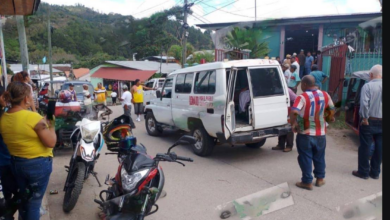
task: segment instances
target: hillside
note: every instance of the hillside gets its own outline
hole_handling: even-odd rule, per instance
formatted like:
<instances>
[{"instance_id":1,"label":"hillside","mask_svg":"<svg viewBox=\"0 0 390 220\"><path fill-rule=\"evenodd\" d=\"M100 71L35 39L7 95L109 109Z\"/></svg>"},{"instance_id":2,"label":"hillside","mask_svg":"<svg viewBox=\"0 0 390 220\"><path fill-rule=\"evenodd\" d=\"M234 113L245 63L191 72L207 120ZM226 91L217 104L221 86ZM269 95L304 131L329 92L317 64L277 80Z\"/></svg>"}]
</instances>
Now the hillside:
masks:
<instances>
[{"instance_id":1,"label":"hillside","mask_svg":"<svg viewBox=\"0 0 390 220\"><path fill-rule=\"evenodd\" d=\"M103 61L109 59L114 59L121 60L132 59L133 53L137 53L136 58L139 59L146 56L157 55L162 51L165 55L169 48L173 44L180 44L180 40L182 15L182 7L176 7L157 13L148 18L136 19L131 16L125 16L118 14L103 14L81 5L69 6L65 6L51 5L52 44L53 48L53 63L66 63L73 62L76 67L80 66L92 68L99 64ZM39 9L35 15L26 17L25 22L29 53L31 63L41 63L42 57L48 55L47 36L47 24L49 5L46 3L41 3ZM19 62L20 56L17 29L15 19L9 16L4 27L5 48L6 50L7 60ZM188 42L192 44L196 50L210 49L213 48L209 32L204 33L192 27L189 30L189 35Z\"/></svg>"}]
</instances>

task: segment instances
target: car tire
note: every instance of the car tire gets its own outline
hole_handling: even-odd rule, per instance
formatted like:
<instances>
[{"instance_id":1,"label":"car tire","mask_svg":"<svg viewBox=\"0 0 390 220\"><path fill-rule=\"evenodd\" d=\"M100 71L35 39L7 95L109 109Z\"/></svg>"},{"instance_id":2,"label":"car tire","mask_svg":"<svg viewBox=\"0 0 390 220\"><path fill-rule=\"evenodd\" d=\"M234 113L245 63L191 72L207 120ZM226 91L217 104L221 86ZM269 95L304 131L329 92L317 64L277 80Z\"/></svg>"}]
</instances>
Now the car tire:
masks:
<instances>
[{"instance_id":1,"label":"car tire","mask_svg":"<svg viewBox=\"0 0 390 220\"><path fill-rule=\"evenodd\" d=\"M249 143L245 144L247 147L255 149L261 148L265 143L266 142L266 138L262 139L261 141L254 143Z\"/></svg>"},{"instance_id":2,"label":"car tire","mask_svg":"<svg viewBox=\"0 0 390 220\"><path fill-rule=\"evenodd\" d=\"M163 130L158 128L157 126L157 122L152 112L147 112L145 119L145 126L147 131L149 135L154 136L160 136L163 131Z\"/></svg>"},{"instance_id":3,"label":"car tire","mask_svg":"<svg viewBox=\"0 0 390 220\"><path fill-rule=\"evenodd\" d=\"M214 148L215 144L213 139L207 132L204 128L203 126L198 126L194 128L191 133L193 137L194 137L197 139L197 143L193 145L193 150L196 155L204 157L207 156L209 156L212 152Z\"/></svg>"}]
</instances>

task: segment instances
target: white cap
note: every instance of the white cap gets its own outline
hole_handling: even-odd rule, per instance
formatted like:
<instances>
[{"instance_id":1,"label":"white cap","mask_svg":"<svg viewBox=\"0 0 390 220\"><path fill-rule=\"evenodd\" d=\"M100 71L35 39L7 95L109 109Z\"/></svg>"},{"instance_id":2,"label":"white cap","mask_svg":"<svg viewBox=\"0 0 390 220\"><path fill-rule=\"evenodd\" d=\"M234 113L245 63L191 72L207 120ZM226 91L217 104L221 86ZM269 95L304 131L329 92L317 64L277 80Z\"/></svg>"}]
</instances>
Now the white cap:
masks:
<instances>
[{"instance_id":1,"label":"white cap","mask_svg":"<svg viewBox=\"0 0 390 220\"><path fill-rule=\"evenodd\" d=\"M123 85L122 88L122 89L126 89L127 91L128 87L127 85Z\"/></svg>"}]
</instances>

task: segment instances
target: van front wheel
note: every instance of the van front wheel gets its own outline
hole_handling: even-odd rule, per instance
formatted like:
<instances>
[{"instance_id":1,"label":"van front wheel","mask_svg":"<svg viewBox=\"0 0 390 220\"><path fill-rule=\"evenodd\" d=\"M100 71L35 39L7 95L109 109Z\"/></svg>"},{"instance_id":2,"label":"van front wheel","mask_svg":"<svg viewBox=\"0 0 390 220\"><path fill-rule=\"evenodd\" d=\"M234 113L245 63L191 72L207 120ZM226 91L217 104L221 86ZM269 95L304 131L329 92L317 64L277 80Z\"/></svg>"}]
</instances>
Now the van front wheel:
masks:
<instances>
[{"instance_id":1,"label":"van front wheel","mask_svg":"<svg viewBox=\"0 0 390 220\"><path fill-rule=\"evenodd\" d=\"M147 112L145 120L146 129L149 135L154 136L159 136L162 132L162 130L157 127L157 122L152 112Z\"/></svg>"},{"instance_id":2,"label":"van front wheel","mask_svg":"<svg viewBox=\"0 0 390 220\"><path fill-rule=\"evenodd\" d=\"M254 143L249 143L245 144L247 147L255 149L260 148L265 144L266 140L266 138L262 139L261 141Z\"/></svg>"},{"instance_id":3,"label":"van front wheel","mask_svg":"<svg viewBox=\"0 0 390 220\"><path fill-rule=\"evenodd\" d=\"M211 154L213 150L215 143L214 145L214 141L212 137L208 135L207 131L205 130L203 126L198 126L200 127L195 127L192 131L192 135L197 141L193 146L193 150L196 155L203 156L207 156Z\"/></svg>"}]
</instances>

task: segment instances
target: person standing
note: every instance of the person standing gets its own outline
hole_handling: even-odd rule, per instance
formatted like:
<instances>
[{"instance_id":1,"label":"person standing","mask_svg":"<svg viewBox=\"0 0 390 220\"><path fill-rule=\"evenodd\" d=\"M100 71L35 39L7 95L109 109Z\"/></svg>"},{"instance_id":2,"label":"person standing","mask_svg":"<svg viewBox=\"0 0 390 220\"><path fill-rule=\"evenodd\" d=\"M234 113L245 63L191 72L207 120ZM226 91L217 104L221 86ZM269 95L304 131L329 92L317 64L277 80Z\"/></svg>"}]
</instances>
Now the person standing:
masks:
<instances>
[{"instance_id":1,"label":"person standing","mask_svg":"<svg viewBox=\"0 0 390 220\"><path fill-rule=\"evenodd\" d=\"M143 113L143 97L144 89L147 90L153 90L153 88L151 88L141 85L141 83L139 79L136 79L135 81L135 85L131 87L131 92L133 96L132 102L134 105L134 111L137 116L137 121L141 121L140 115Z\"/></svg>"},{"instance_id":2,"label":"person standing","mask_svg":"<svg viewBox=\"0 0 390 220\"><path fill-rule=\"evenodd\" d=\"M117 94L115 90L113 90L111 94L112 102L113 105L116 105Z\"/></svg>"},{"instance_id":3,"label":"person standing","mask_svg":"<svg viewBox=\"0 0 390 220\"><path fill-rule=\"evenodd\" d=\"M130 126L133 128L135 128L135 126L131 117L131 109L133 97L131 93L128 90L128 89L127 85L123 85L125 86L122 86L123 91L124 91L122 95L119 99L122 103L122 106L124 110L124 115L129 116L130 120Z\"/></svg>"},{"instance_id":4,"label":"person standing","mask_svg":"<svg viewBox=\"0 0 390 220\"><path fill-rule=\"evenodd\" d=\"M318 70L318 66L315 64L314 64L311 69L311 71L310 75L312 75L315 79L316 86L317 86L319 90L322 90L322 84L323 84L327 81L328 77L324 72Z\"/></svg>"},{"instance_id":5,"label":"person standing","mask_svg":"<svg viewBox=\"0 0 390 220\"><path fill-rule=\"evenodd\" d=\"M314 50L312 55L314 60L313 63L313 64L317 64L318 58L317 52L315 51Z\"/></svg>"},{"instance_id":6,"label":"person standing","mask_svg":"<svg viewBox=\"0 0 390 220\"><path fill-rule=\"evenodd\" d=\"M288 85L289 89L290 88L295 92L293 93L297 93L297 89L299 85L301 80L299 76L299 73L297 71L297 67L295 65L291 65L290 68L291 75Z\"/></svg>"},{"instance_id":7,"label":"person standing","mask_svg":"<svg viewBox=\"0 0 390 220\"><path fill-rule=\"evenodd\" d=\"M7 90L4 94L4 100L13 106L1 116L0 125L0 132L11 156L11 163L13 172L15 176L22 200L21 208L19 210L19 216L21 219L36 220L40 219L40 209L52 170L53 152L52 152L57 140L55 130L55 121L44 118L37 113L28 110L32 102L29 86L23 83L14 82L8 85ZM33 196L30 196L26 189L29 189Z\"/></svg>"},{"instance_id":8,"label":"person standing","mask_svg":"<svg viewBox=\"0 0 390 220\"><path fill-rule=\"evenodd\" d=\"M74 89L74 85L73 84L69 84L69 90L68 91L70 92L71 96L71 101L73 102L77 101L76 91Z\"/></svg>"},{"instance_id":9,"label":"person standing","mask_svg":"<svg viewBox=\"0 0 390 220\"><path fill-rule=\"evenodd\" d=\"M280 56L277 56L276 59L281 66L282 64L282 63L280 59Z\"/></svg>"},{"instance_id":10,"label":"person standing","mask_svg":"<svg viewBox=\"0 0 390 220\"><path fill-rule=\"evenodd\" d=\"M272 150L283 150L283 152L288 152L292 151L293 146L294 134L292 130L285 135L278 136L278 144L277 146L272 148ZM292 106L294 103L297 96L296 95L290 88L288 88L290 101L290 106ZM288 120L290 117L289 118L291 107L289 107L288 108Z\"/></svg>"},{"instance_id":11,"label":"person standing","mask_svg":"<svg viewBox=\"0 0 390 220\"><path fill-rule=\"evenodd\" d=\"M314 63L314 59L310 52L307 52L307 56L305 60L305 69L303 75L303 76L308 75L310 74L312 66Z\"/></svg>"},{"instance_id":12,"label":"person standing","mask_svg":"<svg viewBox=\"0 0 390 220\"><path fill-rule=\"evenodd\" d=\"M370 177L374 179L379 179L380 169L382 161L382 65L374 65L370 71L370 81L363 86L361 90L360 105L360 111L361 123L359 129L359 134L360 144L358 152L358 170L351 172L354 176L366 179ZM371 160L369 160L370 154L370 148L374 141L374 148Z\"/></svg>"},{"instance_id":13,"label":"person standing","mask_svg":"<svg viewBox=\"0 0 390 220\"><path fill-rule=\"evenodd\" d=\"M108 105L106 103L107 92L105 88L105 86L104 88L102 84L100 81L95 89L94 94L96 97L97 104L98 103L104 103L104 105Z\"/></svg>"},{"instance_id":14,"label":"person standing","mask_svg":"<svg viewBox=\"0 0 390 220\"><path fill-rule=\"evenodd\" d=\"M29 86L31 93L32 99L34 99L34 94L32 86L30 84L31 80L29 75L25 70L14 75L14 78L10 81L20 82L24 83ZM30 108L32 111L36 112L36 108L35 105L31 105Z\"/></svg>"},{"instance_id":15,"label":"person standing","mask_svg":"<svg viewBox=\"0 0 390 220\"><path fill-rule=\"evenodd\" d=\"M287 64L291 65L291 56L292 55L288 54L286 55L286 59L284 59L283 64L287 63Z\"/></svg>"},{"instance_id":16,"label":"person standing","mask_svg":"<svg viewBox=\"0 0 390 220\"><path fill-rule=\"evenodd\" d=\"M296 60L299 64L299 59L297 53L294 52L292 56L295 57L295 62Z\"/></svg>"},{"instance_id":17,"label":"person standing","mask_svg":"<svg viewBox=\"0 0 390 220\"><path fill-rule=\"evenodd\" d=\"M91 115L92 111L92 102L91 95L89 91L89 88L87 84L83 84L83 92L84 100L84 104L86 108L86 113L89 117Z\"/></svg>"},{"instance_id":18,"label":"person standing","mask_svg":"<svg viewBox=\"0 0 390 220\"><path fill-rule=\"evenodd\" d=\"M300 70L300 66L297 60L297 57L296 56L292 56L291 61L291 65L295 65L297 68L297 72L299 75Z\"/></svg>"},{"instance_id":19,"label":"person standing","mask_svg":"<svg viewBox=\"0 0 390 220\"><path fill-rule=\"evenodd\" d=\"M286 63L282 65L282 69L286 80L287 85L289 84L291 76L290 67L290 65Z\"/></svg>"},{"instance_id":20,"label":"person standing","mask_svg":"<svg viewBox=\"0 0 390 220\"><path fill-rule=\"evenodd\" d=\"M300 78L302 78L304 73L304 68L306 56L304 55L304 51L305 50L301 49L300 54L298 56L299 61L298 61L300 66L300 70L299 74Z\"/></svg>"},{"instance_id":21,"label":"person standing","mask_svg":"<svg viewBox=\"0 0 390 220\"><path fill-rule=\"evenodd\" d=\"M316 183L315 185L319 187L325 184L325 169L326 165L325 160L326 136L326 122L334 122L334 105L328 93L323 91L317 90L314 77L309 75L302 78L301 88L304 93L297 97L291 110L290 121L293 131L298 133L297 135L296 142L299 156L298 157L299 165L302 171L302 175L301 182L296 183L297 187L309 190L313 189L312 183L313 179L312 172L313 172L312 165L314 162L314 174L316 179Z\"/></svg>"}]
</instances>

